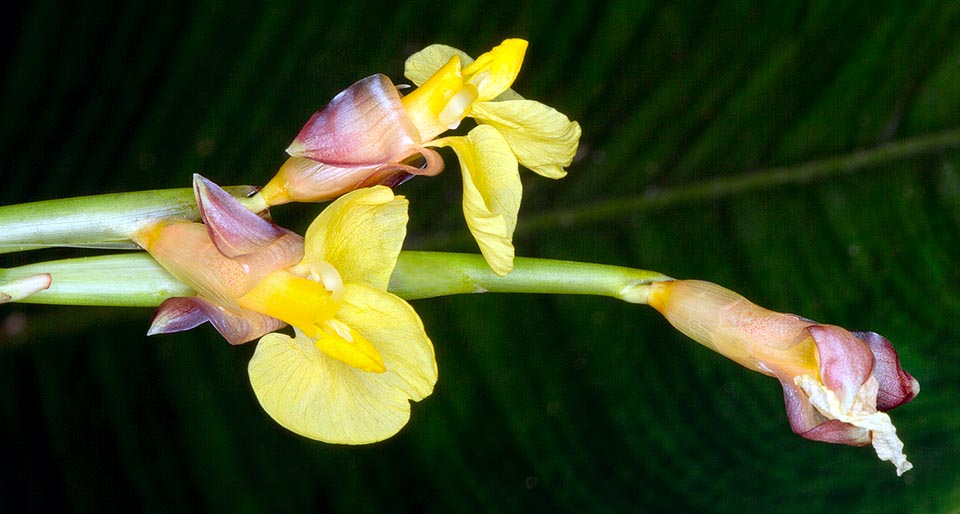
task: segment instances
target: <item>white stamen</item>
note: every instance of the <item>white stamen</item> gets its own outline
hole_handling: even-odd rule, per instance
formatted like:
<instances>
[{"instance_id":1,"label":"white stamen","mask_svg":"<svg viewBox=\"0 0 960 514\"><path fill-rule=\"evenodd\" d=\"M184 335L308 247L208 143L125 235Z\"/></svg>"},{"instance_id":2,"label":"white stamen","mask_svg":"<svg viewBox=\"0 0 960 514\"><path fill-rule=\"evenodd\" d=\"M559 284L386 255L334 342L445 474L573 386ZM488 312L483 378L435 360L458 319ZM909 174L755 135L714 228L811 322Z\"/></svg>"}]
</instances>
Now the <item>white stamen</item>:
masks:
<instances>
[{"instance_id":1,"label":"white stamen","mask_svg":"<svg viewBox=\"0 0 960 514\"><path fill-rule=\"evenodd\" d=\"M455 94L447 103L438 115L439 124L446 127L451 130L457 128L462 119L467 115L473 103L478 98L478 92L476 87L471 84L465 84L463 88Z\"/></svg>"},{"instance_id":2,"label":"white stamen","mask_svg":"<svg viewBox=\"0 0 960 514\"><path fill-rule=\"evenodd\" d=\"M309 278L314 281L322 283L327 290L331 292L331 298L338 303L342 301L344 292L344 283L338 271L330 264L324 261L311 263L311 272Z\"/></svg>"},{"instance_id":3,"label":"white stamen","mask_svg":"<svg viewBox=\"0 0 960 514\"><path fill-rule=\"evenodd\" d=\"M877 378L872 377L864 383L857 395L857 399L848 411L844 411L835 393L818 380L808 375L796 376L794 381L808 397L811 404L823 415L829 419L835 419L870 431L872 444L879 459L894 463L898 477L913 467L903 452L904 445L896 435L896 429L887 413L877 411L875 406L878 384Z\"/></svg>"}]
</instances>

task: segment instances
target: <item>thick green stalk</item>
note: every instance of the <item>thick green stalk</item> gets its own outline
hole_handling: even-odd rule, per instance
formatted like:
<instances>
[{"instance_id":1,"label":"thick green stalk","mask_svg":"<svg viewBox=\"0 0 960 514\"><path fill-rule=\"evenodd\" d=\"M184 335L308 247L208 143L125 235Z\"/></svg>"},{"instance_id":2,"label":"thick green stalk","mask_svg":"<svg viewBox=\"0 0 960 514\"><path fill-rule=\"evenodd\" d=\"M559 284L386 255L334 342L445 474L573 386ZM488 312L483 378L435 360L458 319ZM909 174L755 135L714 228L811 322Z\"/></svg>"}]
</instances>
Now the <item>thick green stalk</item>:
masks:
<instances>
[{"instance_id":1,"label":"thick green stalk","mask_svg":"<svg viewBox=\"0 0 960 514\"><path fill-rule=\"evenodd\" d=\"M0 254L54 246L65 246L111 248L137 248L130 240L131 235L146 225L159 219L172 218L195 220L200 219L192 188L183 188L87 196L35 202L0 207ZM243 201L254 188L250 186L239 186L226 189ZM261 210L264 206L250 205L250 209Z\"/></svg>"},{"instance_id":2,"label":"thick green stalk","mask_svg":"<svg viewBox=\"0 0 960 514\"><path fill-rule=\"evenodd\" d=\"M623 267L548 259L516 258L513 272L503 277L493 274L481 255L437 252L402 252L390 283L390 290L403 298L412 299L481 292L571 294L609 296L633 303L646 303L646 284L670 279L659 273ZM29 303L134 307L156 306L169 297L194 295L191 289L166 272L145 252L60 260L0 270L0 285L48 272L52 278L51 286L19 301Z\"/></svg>"},{"instance_id":3,"label":"thick green stalk","mask_svg":"<svg viewBox=\"0 0 960 514\"><path fill-rule=\"evenodd\" d=\"M416 299L457 294L491 292L518 293L572 294L610 296L634 303L646 303L644 284L671 279L661 273L624 267L569 261L519 257L514 260L514 269L505 276L498 276L488 266L481 255L473 254L438 252L405 251L401 254L390 282L389 290L406 299Z\"/></svg>"}]
</instances>

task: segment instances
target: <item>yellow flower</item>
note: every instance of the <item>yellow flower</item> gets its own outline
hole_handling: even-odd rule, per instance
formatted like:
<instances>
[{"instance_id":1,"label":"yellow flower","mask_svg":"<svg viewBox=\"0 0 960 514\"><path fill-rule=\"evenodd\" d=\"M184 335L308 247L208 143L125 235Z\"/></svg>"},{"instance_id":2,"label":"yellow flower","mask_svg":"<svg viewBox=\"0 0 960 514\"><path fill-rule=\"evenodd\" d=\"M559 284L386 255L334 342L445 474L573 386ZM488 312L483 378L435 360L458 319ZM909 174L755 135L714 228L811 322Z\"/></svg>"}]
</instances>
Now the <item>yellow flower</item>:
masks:
<instances>
[{"instance_id":1,"label":"yellow flower","mask_svg":"<svg viewBox=\"0 0 960 514\"><path fill-rule=\"evenodd\" d=\"M466 221L490 267L501 276L512 269L514 253L512 241L522 194L518 163L547 178L561 178L576 153L581 131L579 125L557 111L541 103L525 99L509 89L519 72L527 45L525 40L509 39L474 61L460 50L435 44L411 56L406 62L405 75L419 86L402 99L396 87L384 75L374 75L356 82L310 118L287 150L291 157L258 195L265 206L294 201L317 201L330 199L353 189L378 184L395 186L414 175L435 175L443 170L443 161L433 148L450 146L460 159L464 183L463 205ZM457 128L466 116L480 124L466 135L438 138L446 131Z\"/></svg>"},{"instance_id":2,"label":"yellow flower","mask_svg":"<svg viewBox=\"0 0 960 514\"><path fill-rule=\"evenodd\" d=\"M263 408L281 425L306 437L329 442L359 444L382 440L396 433L409 420L410 400L419 401L430 394L438 376L432 345L416 312L403 300L386 291L405 236L407 201L383 186L353 191L336 200L310 225L305 240L256 216L213 183L196 175L194 184L204 224L181 222L161 222L138 233L134 239L164 267L198 292L197 297L168 299L161 306L149 333L154 334L187 330L209 320L231 343L238 344L262 336L248 368L252 386ZM268 333L292 324L295 336Z\"/></svg>"},{"instance_id":3,"label":"yellow flower","mask_svg":"<svg viewBox=\"0 0 960 514\"><path fill-rule=\"evenodd\" d=\"M407 302L386 291L405 233L407 202L383 186L351 192L334 202L314 221L307 232L303 261L288 270L293 277L308 277L310 283L323 284L323 291L301 309L290 311L278 296L292 295L290 287L268 285L247 295L247 300L295 326L295 337L274 333L261 338L249 366L250 379L260 404L279 424L305 437L334 443L361 444L384 440L399 431L410 418L410 400L419 401L430 394L438 377L432 345L417 314Z\"/></svg>"},{"instance_id":4,"label":"yellow flower","mask_svg":"<svg viewBox=\"0 0 960 514\"><path fill-rule=\"evenodd\" d=\"M903 446L886 411L910 401L919 393L919 383L902 369L896 352L888 340L874 332L851 332L836 326L819 324L792 314L777 313L758 306L736 293L709 282L682 280L651 284L647 301L679 330L696 341L755 371L777 378L781 383L791 427L799 435L812 440L853 445L872 444L879 458L894 463L898 475L912 468L903 452Z\"/></svg>"},{"instance_id":5,"label":"yellow flower","mask_svg":"<svg viewBox=\"0 0 960 514\"><path fill-rule=\"evenodd\" d=\"M545 177L557 179L566 175L564 168L571 163L576 152L581 132L579 125L552 108L538 102L524 99L509 88L519 72L527 45L526 40L510 39L474 60L461 51L445 45L433 45L407 58L404 75L420 87L403 98L403 103L426 146L451 146L459 158L464 182L463 208L467 223L489 265L497 273L502 275L511 271L514 252L512 241L522 194L518 163ZM453 136L436 139L444 131L455 128L468 115L480 124L465 136Z\"/></svg>"}]
</instances>

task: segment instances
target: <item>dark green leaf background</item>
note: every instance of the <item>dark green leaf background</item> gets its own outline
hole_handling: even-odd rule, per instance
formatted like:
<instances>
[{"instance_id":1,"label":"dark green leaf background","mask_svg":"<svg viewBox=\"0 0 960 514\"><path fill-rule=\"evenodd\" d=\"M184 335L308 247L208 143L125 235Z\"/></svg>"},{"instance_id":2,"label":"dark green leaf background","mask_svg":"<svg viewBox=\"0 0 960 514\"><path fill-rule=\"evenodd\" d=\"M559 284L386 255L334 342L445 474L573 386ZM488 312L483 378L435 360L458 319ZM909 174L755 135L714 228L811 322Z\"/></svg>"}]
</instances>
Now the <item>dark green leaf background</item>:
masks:
<instances>
[{"instance_id":1,"label":"dark green leaf background","mask_svg":"<svg viewBox=\"0 0 960 514\"><path fill-rule=\"evenodd\" d=\"M960 511L960 439L959 348L960 150L930 150L803 182L649 203L588 218L577 215L586 206L622 198L646 198L736 175L803 163L960 128L960 4L953 2L683 2L409 2L132 2L115 9L99 2L34 2L7 8L1 29L0 199L4 204L94 193L187 186L196 171L223 183L263 184L283 161L283 150L309 115L351 82L378 71L402 82L402 60L420 47L438 41L478 54L506 37L525 37L532 43L516 90L560 109L584 125L583 152L565 180L553 182L526 173L517 253L633 266L722 283L771 308L888 336L924 389L916 401L891 413L916 468L900 478L870 450L805 441L790 432L777 382L741 368L677 334L651 309L600 298L523 295L456 297L415 302L436 345L441 377L434 394L415 407L410 425L382 444L349 448L313 442L286 432L261 413L244 371L253 347L230 347L207 326L179 335L146 338L151 310L0 306L0 512L585 512L866 512L954 513ZM399 188L412 202L408 248L473 251L459 211L460 179L453 161L437 179L417 179ZM275 208L277 221L302 230L320 206ZM74 250L5 255L0 266L79 254Z\"/></svg>"}]
</instances>

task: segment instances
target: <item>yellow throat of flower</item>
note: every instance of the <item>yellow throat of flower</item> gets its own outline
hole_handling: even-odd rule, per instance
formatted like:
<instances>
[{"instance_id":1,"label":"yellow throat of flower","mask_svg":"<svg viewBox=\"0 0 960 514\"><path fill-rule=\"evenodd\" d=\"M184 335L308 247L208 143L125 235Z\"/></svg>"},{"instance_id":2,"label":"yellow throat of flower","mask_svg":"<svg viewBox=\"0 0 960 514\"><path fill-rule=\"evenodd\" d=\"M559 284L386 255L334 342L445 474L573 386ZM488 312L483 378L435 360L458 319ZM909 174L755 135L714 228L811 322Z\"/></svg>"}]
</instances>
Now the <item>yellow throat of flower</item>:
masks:
<instances>
[{"instance_id":1,"label":"yellow throat of flower","mask_svg":"<svg viewBox=\"0 0 960 514\"><path fill-rule=\"evenodd\" d=\"M468 114L477 94L475 87L465 88L459 56L454 56L422 85L403 98L402 103L410 118L420 133L421 142L429 141L446 131L457 127L462 119Z\"/></svg>"},{"instance_id":2,"label":"yellow throat of flower","mask_svg":"<svg viewBox=\"0 0 960 514\"><path fill-rule=\"evenodd\" d=\"M507 90L516 78L522 64L527 45L526 41L519 39L508 39L490 51L483 54L462 68L461 56L454 55L419 87L403 98L402 103L410 118L420 133L422 143L427 143L448 130L456 129L464 118L470 115L475 102L484 102L492 100Z\"/></svg>"},{"instance_id":3,"label":"yellow throat of flower","mask_svg":"<svg viewBox=\"0 0 960 514\"><path fill-rule=\"evenodd\" d=\"M239 307L271 316L292 325L314 341L315 346L326 355L363 371L378 373L386 371L382 358L370 342L360 334L336 318L343 296L343 284L335 269L328 265L320 265L310 278L303 278L284 270L274 271L238 300Z\"/></svg>"}]
</instances>

